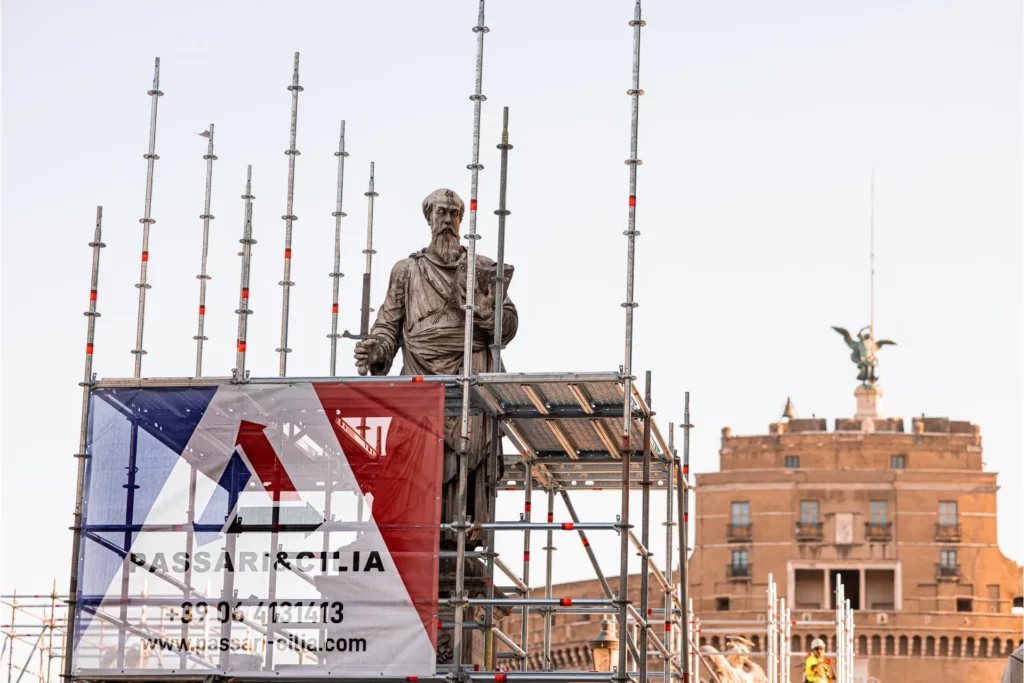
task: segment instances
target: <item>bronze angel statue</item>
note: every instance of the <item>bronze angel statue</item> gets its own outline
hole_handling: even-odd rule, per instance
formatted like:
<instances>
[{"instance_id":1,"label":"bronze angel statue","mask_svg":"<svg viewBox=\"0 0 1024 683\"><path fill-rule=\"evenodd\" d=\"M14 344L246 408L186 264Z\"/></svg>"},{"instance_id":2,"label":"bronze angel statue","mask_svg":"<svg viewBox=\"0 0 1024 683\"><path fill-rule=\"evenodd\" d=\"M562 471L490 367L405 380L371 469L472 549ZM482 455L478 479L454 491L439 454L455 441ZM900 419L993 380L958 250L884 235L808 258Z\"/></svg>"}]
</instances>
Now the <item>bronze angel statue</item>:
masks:
<instances>
[{"instance_id":1,"label":"bronze angel statue","mask_svg":"<svg viewBox=\"0 0 1024 683\"><path fill-rule=\"evenodd\" d=\"M851 359L858 367L859 372L857 378L865 386L872 386L879 380L876 373L877 361L877 353L880 348L886 345L896 345L896 342L887 339L875 341L872 336L870 327L864 327L859 331L856 339L844 328L834 326L831 328L841 335L852 351Z\"/></svg>"}]
</instances>

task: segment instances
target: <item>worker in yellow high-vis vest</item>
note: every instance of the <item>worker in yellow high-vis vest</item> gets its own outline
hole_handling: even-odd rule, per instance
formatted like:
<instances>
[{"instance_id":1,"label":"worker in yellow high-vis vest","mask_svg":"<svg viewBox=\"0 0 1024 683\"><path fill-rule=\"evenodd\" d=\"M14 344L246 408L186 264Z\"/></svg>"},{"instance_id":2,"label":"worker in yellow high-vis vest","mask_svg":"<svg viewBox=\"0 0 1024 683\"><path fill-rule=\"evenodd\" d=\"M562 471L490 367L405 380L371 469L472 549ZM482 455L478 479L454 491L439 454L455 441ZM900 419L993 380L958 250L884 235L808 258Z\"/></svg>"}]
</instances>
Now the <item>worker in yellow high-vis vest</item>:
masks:
<instances>
[{"instance_id":1,"label":"worker in yellow high-vis vest","mask_svg":"<svg viewBox=\"0 0 1024 683\"><path fill-rule=\"evenodd\" d=\"M836 678L834 669L830 661L824 658L825 644L821 639L814 639L811 644L811 652L805 661L804 670L804 677L805 683L829 683Z\"/></svg>"}]
</instances>

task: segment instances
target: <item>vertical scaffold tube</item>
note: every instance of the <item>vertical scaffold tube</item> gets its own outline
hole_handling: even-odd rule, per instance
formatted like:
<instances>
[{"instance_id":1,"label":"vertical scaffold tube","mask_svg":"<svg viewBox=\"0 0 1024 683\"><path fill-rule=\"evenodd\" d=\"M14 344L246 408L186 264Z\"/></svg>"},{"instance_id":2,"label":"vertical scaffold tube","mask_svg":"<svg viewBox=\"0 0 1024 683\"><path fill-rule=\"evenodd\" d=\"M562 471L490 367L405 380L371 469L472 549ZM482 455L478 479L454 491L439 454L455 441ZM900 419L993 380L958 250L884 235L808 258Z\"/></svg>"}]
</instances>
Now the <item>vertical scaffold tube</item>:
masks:
<instances>
[{"instance_id":1,"label":"vertical scaffold tube","mask_svg":"<svg viewBox=\"0 0 1024 683\"><path fill-rule=\"evenodd\" d=\"M526 474L523 521L529 524L532 516L533 466L531 461L526 464ZM530 579L530 551L531 533L528 526L523 531L523 541L524 545L522 581L528 588ZM528 654L529 617L529 606L525 604L522 608L521 635L520 645ZM524 657L521 663L521 671L527 671L529 667L528 662L528 657Z\"/></svg>"},{"instance_id":2,"label":"vertical scaffold tube","mask_svg":"<svg viewBox=\"0 0 1024 683\"><path fill-rule=\"evenodd\" d=\"M370 305L370 289L372 270L372 262L373 256L376 252L373 248L374 218L374 208L375 198L380 195L375 190L375 162L371 161L370 166L368 189L364 194L368 199L367 210L367 226L366 247L363 252L365 256L365 268L363 278L363 296L361 312L360 332L361 338L367 338L369 333L369 320L372 309Z\"/></svg>"},{"instance_id":3,"label":"vertical scaffold tube","mask_svg":"<svg viewBox=\"0 0 1024 683\"><path fill-rule=\"evenodd\" d=\"M287 355L291 350L288 346L288 335L290 300L290 288L295 284L291 279L293 222L299 219L294 213L294 186L296 157L301 154L296 148L298 95L303 89L299 82L299 53L295 52L292 83L287 89L291 92L290 144L285 153L288 157L288 168L286 214L281 217L285 222L285 239L283 280L279 283L282 287L281 342L276 350L279 354L279 377L285 377L287 372Z\"/></svg>"},{"instance_id":4,"label":"vertical scaffold tube","mask_svg":"<svg viewBox=\"0 0 1024 683\"><path fill-rule=\"evenodd\" d=\"M206 173L204 211L200 217L203 221L201 273L196 276L200 283L197 334L192 338L197 341L196 376L202 377L202 362L204 342L208 339L204 333L206 309L206 297L207 281L211 279L207 272L210 222L215 217L210 213L211 206L213 161L218 160L214 153L214 126L212 122L204 135L208 138L207 153L202 157L206 162Z\"/></svg>"},{"instance_id":5,"label":"vertical scaffold tube","mask_svg":"<svg viewBox=\"0 0 1024 683\"><path fill-rule=\"evenodd\" d=\"M666 478L665 551L665 560L663 572L668 588L664 590L664 644L668 654L664 663L664 681L671 681L674 644L673 631L673 601L674 581L673 556L674 516L673 496L675 495L674 486L674 472L670 470ZM668 422L668 451L666 455L670 460L674 458L674 423ZM680 670L685 677L688 671L687 664L684 658L680 663ZM684 624L687 617L684 612L683 617Z\"/></svg>"},{"instance_id":6,"label":"vertical scaffold tube","mask_svg":"<svg viewBox=\"0 0 1024 683\"><path fill-rule=\"evenodd\" d=\"M92 261L88 310L84 314L87 318L87 338L83 381L79 385L83 387L83 392L78 452L74 455L78 459L76 493L73 523L73 538L68 599L67 626L64 641L63 678L70 681L76 630L78 585L85 490L86 468L90 406L90 394L94 381L92 370L96 319L101 315L97 312L100 250L106 246L102 241L102 206L97 206L94 235L89 245L92 249ZM12 610L12 624L15 622Z\"/></svg>"},{"instance_id":7,"label":"vertical scaffold tube","mask_svg":"<svg viewBox=\"0 0 1024 683\"><path fill-rule=\"evenodd\" d=\"M643 422L643 476L641 484L642 497L641 516L641 540L644 550L641 554L640 589L640 614L650 624L649 603L650 559L649 555L650 541L649 527L650 515L650 483L651 433L651 421L653 417L651 398L651 371L645 371L645 402L649 411ZM641 683L647 683L649 628L641 628L638 643L641 656L638 663L639 679Z\"/></svg>"},{"instance_id":8,"label":"vertical scaffold tube","mask_svg":"<svg viewBox=\"0 0 1024 683\"><path fill-rule=\"evenodd\" d=\"M699 622L694 611L692 598L689 598L686 603L688 615L686 637L682 638L685 652L690 660L690 670L695 681L699 681ZM693 647L689 647L692 643Z\"/></svg>"},{"instance_id":9,"label":"vertical scaffold tube","mask_svg":"<svg viewBox=\"0 0 1024 683\"><path fill-rule=\"evenodd\" d=\"M501 352L503 348L504 261L505 218L510 213L506 207L508 150L513 147L508 142L508 107L504 107L501 143L497 147L501 152L499 192L499 208L494 212L498 217L497 259L495 269L494 329L491 350L491 372L502 372ZM501 456L501 437L498 420L491 420L490 450L487 477L488 487L487 521L495 521L498 461ZM493 606L489 605L485 609L486 636L485 641L485 667L494 671L497 663L494 659ZM487 582L486 595L488 599L494 598L494 530L488 530L486 537L487 555L486 578Z\"/></svg>"},{"instance_id":10,"label":"vertical scaffold tube","mask_svg":"<svg viewBox=\"0 0 1024 683\"><path fill-rule=\"evenodd\" d=\"M634 449L631 442L632 424L632 356L633 312L637 305L633 299L635 243L637 234L635 227L636 205L637 168L642 163L638 157L638 129L639 97L642 93L639 84L640 62L640 36L643 23L641 16L641 1L636 0L633 20L629 23L633 30L632 86L627 92L632 100L630 143L630 156L625 162L629 168L629 179L627 248L626 301L621 305L626 309L625 324L625 346L622 378L624 402L622 454L622 480L620 526L620 570L618 604L619 618L619 659L616 680L625 681L629 679L627 668L627 628L629 532L629 494L630 458Z\"/></svg>"},{"instance_id":11,"label":"vertical scaffold tube","mask_svg":"<svg viewBox=\"0 0 1024 683\"><path fill-rule=\"evenodd\" d=\"M343 210L343 195L344 161L349 154L345 151L345 120L341 121L339 148L334 154L338 159L337 193L336 198L336 208L332 215L335 219L334 268L330 276L332 280L332 307L331 332L327 335L330 340L330 376L336 376L337 341L341 336L338 332L339 298L339 292L340 278L344 277L340 270L342 219L347 215Z\"/></svg>"},{"instance_id":12,"label":"vertical scaffold tube","mask_svg":"<svg viewBox=\"0 0 1024 683\"><path fill-rule=\"evenodd\" d=\"M195 466L190 464L188 504L186 512L186 521L187 527L185 542L186 557L193 557L195 538L194 524L196 519L197 470ZM192 586L193 568L190 562L185 568L183 579L182 599L184 603L190 600L192 593ZM189 652L182 648L179 658L179 665L183 670L187 665ZM188 637L189 623L182 623L180 631L182 642Z\"/></svg>"},{"instance_id":13,"label":"vertical scaffold tube","mask_svg":"<svg viewBox=\"0 0 1024 683\"><path fill-rule=\"evenodd\" d=\"M844 662L844 652L845 644L844 629L845 625L844 606L845 595L841 577L837 577L837 584L835 590L836 639L836 662L840 667ZM844 674L841 670L838 674L841 678Z\"/></svg>"},{"instance_id":14,"label":"vertical scaffold tube","mask_svg":"<svg viewBox=\"0 0 1024 683\"><path fill-rule=\"evenodd\" d=\"M373 249L374 227L374 200L380 194L375 191L375 162L370 161L368 191L363 194L368 198L367 213L366 247L362 252L365 256L365 264L362 283L359 333L353 334L346 330L341 336L359 341L368 338L370 326L370 314L373 310L370 305L371 299L372 256L377 252ZM369 369L365 366L359 366L360 375L366 374ZM361 424L360 429L364 428L366 424Z\"/></svg>"},{"instance_id":15,"label":"vertical scaffold tube","mask_svg":"<svg viewBox=\"0 0 1024 683\"><path fill-rule=\"evenodd\" d=\"M693 619L695 620L691 601L688 595L688 539L689 517L689 449L691 424L689 394L688 390L684 395L683 454L682 460L673 452L677 475L680 528L678 536L680 573L679 588L679 605L688 605ZM691 645L689 637L683 637L681 652L683 662L689 662ZM689 683L688 676L698 674L695 661L691 671L683 671L683 683Z\"/></svg>"},{"instance_id":16,"label":"vertical scaffold tube","mask_svg":"<svg viewBox=\"0 0 1024 683\"><path fill-rule=\"evenodd\" d=\"M464 236L467 240L466 302L463 307L465 311L464 350L462 380L462 406L459 448L456 521L457 539L455 588L456 594L453 598L454 619L452 680L460 680L462 675L463 630L464 607L466 602L464 586L465 572L466 513L470 406L470 384L472 379L473 333L475 306L476 252L475 243L478 238L476 231L478 182L479 171L483 168L479 161L481 104L486 99L482 92L484 34L490 30L484 25L485 15L485 1L480 0L477 25L472 28L477 35L476 73L474 94L469 97L474 103L472 162L467 166L471 172L471 186L469 216L469 232Z\"/></svg>"},{"instance_id":17,"label":"vertical scaffold tube","mask_svg":"<svg viewBox=\"0 0 1024 683\"><path fill-rule=\"evenodd\" d=\"M501 354L504 347L503 338L503 309L505 284L504 273L505 227L506 217L511 214L507 209L506 203L507 195L507 177L508 151L514 147L508 141L509 107L503 107L503 122L501 142L497 147L501 152L499 191L499 208L494 212L498 217L498 227L495 284L495 303L494 338L491 346L492 354L491 372L500 372L502 367Z\"/></svg>"},{"instance_id":18,"label":"vertical scaffold tube","mask_svg":"<svg viewBox=\"0 0 1024 683\"><path fill-rule=\"evenodd\" d=\"M47 662L46 660L45 679L42 667L42 658L40 661L40 680L49 683L51 680L52 666L54 657L53 648L54 633L56 626L58 620L56 616L56 603L58 596L56 589L56 580L54 578L51 591L50 616L48 627Z\"/></svg>"},{"instance_id":19,"label":"vertical scaffold tube","mask_svg":"<svg viewBox=\"0 0 1024 683\"><path fill-rule=\"evenodd\" d=\"M155 162L159 157L155 154L158 101L163 94L159 89L160 60L158 56L155 61L154 76L152 89L147 92L151 99L150 125L148 151L143 155L147 162L147 174L145 192L144 217L139 219L143 226L143 232L140 274L140 281L135 285L139 290L139 298L137 318L136 344L132 352L135 356L134 365L134 378L141 378L142 356L147 353L143 348L143 342L146 296L146 292L152 286L147 283L148 270L150 226L156 222L151 216L152 210L152 196Z\"/></svg>"},{"instance_id":20,"label":"vertical scaffold tube","mask_svg":"<svg viewBox=\"0 0 1024 683\"><path fill-rule=\"evenodd\" d=\"M245 203L244 208L243 237L239 240L242 245L239 308L235 311L238 316L238 325L236 351L235 382L246 382L246 373L245 366L247 338L247 319L253 312L249 307L249 286L251 259L251 246L257 242L252 237L252 202L254 198L251 191L251 184L252 166L248 165L247 170L246 190L242 197Z\"/></svg>"},{"instance_id":21,"label":"vertical scaffold tube","mask_svg":"<svg viewBox=\"0 0 1024 683\"><path fill-rule=\"evenodd\" d=\"M776 629L775 636L778 643L777 657L778 661L778 670L777 681L780 683L785 683L787 676L789 664L788 639L788 614L785 597L779 599L778 619L779 623Z\"/></svg>"},{"instance_id":22,"label":"vertical scaffold tube","mask_svg":"<svg viewBox=\"0 0 1024 683\"><path fill-rule=\"evenodd\" d=\"M546 560L545 573L545 598L551 599L553 595L553 552L556 548L553 544L553 530L549 528L546 534L545 556ZM551 659L551 634L553 611L549 608L544 610L543 667L545 671L552 671L553 667ZM554 495L555 489L554 484L550 483L547 492L547 523L554 523Z\"/></svg>"},{"instance_id":23,"label":"vertical scaffold tube","mask_svg":"<svg viewBox=\"0 0 1024 683\"><path fill-rule=\"evenodd\" d=\"M846 613L846 635L847 639L846 664L846 679L849 683L853 683L853 666L854 654L856 651L856 641L853 632L853 607L848 603Z\"/></svg>"}]
</instances>

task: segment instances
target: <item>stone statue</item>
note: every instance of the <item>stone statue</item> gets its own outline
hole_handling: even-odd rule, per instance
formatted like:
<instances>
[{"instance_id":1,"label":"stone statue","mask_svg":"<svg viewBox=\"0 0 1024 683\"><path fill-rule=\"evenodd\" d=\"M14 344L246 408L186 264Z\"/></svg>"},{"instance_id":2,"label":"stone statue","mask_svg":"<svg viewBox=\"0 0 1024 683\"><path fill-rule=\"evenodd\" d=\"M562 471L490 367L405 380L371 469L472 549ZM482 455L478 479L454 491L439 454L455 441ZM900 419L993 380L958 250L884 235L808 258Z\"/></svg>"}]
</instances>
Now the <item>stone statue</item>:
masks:
<instances>
[{"instance_id":1,"label":"stone statue","mask_svg":"<svg viewBox=\"0 0 1024 683\"><path fill-rule=\"evenodd\" d=\"M422 210L432 232L429 246L398 262L392 270L386 297L367 338L355 345L355 361L360 374L387 375L398 351L402 350L402 375L457 375L463 367L467 250L460 244L459 228L464 212L464 202L451 189L438 189L423 200ZM473 336L472 369L474 373L491 371L489 346L494 343L496 263L490 259L476 254L475 322ZM486 416L475 416L471 418L468 456L468 491L467 512L474 521L485 521L485 466L490 447L490 421ZM445 417L445 454L444 458L442 520L454 520L457 483L457 450L460 439L460 417ZM502 307L502 344L514 339L519 318L515 306L506 295ZM505 281L510 280L512 268L506 265Z\"/></svg>"},{"instance_id":2,"label":"stone statue","mask_svg":"<svg viewBox=\"0 0 1024 683\"><path fill-rule=\"evenodd\" d=\"M896 345L895 341L887 340L874 341L870 327L865 327L860 330L856 339L844 328L834 326L831 328L841 335L851 350L851 359L857 366L859 371L857 379L866 387L873 387L878 380L876 372L877 362L877 353L880 348L886 345Z\"/></svg>"},{"instance_id":3,"label":"stone statue","mask_svg":"<svg viewBox=\"0 0 1024 683\"><path fill-rule=\"evenodd\" d=\"M704 645L700 648L701 656L705 663L714 673L717 681L724 683L767 683L767 677L763 669L757 664L750 661L749 656L753 645L751 641L741 637L735 636L727 638L728 644L726 650L720 653L716 648L710 645Z\"/></svg>"}]
</instances>

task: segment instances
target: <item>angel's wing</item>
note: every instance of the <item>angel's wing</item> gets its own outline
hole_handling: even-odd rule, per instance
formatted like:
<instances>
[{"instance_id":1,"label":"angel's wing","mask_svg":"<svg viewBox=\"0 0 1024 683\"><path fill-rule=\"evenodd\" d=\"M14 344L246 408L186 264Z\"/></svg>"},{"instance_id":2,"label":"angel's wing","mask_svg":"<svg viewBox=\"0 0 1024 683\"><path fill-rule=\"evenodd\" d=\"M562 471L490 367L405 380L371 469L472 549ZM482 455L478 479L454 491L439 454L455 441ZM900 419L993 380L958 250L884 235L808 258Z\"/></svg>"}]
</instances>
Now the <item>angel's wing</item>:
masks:
<instances>
[{"instance_id":1,"label":"angel's wing","mask_svg":"<svg viewBox=\"0 0 1024 683\"><path fill-rule=\"evenodd\" d=\"M885 345L897 345L895 341L885 339L879 340L875 342L876 349L880 348Z\"/></svg>"},{"instance_id":2,"label":"angel's wing","mask_svg":"<svg viewBox=\"0 0 1024 683\"><path fill-rule=\"evenodd\" d=\"M843 337L846 344L852 349L856 349L856 343L851 336L849 332L845 329L840 327L832 326L832 330L833 329Z\"/></svg>"}]
</instances>

